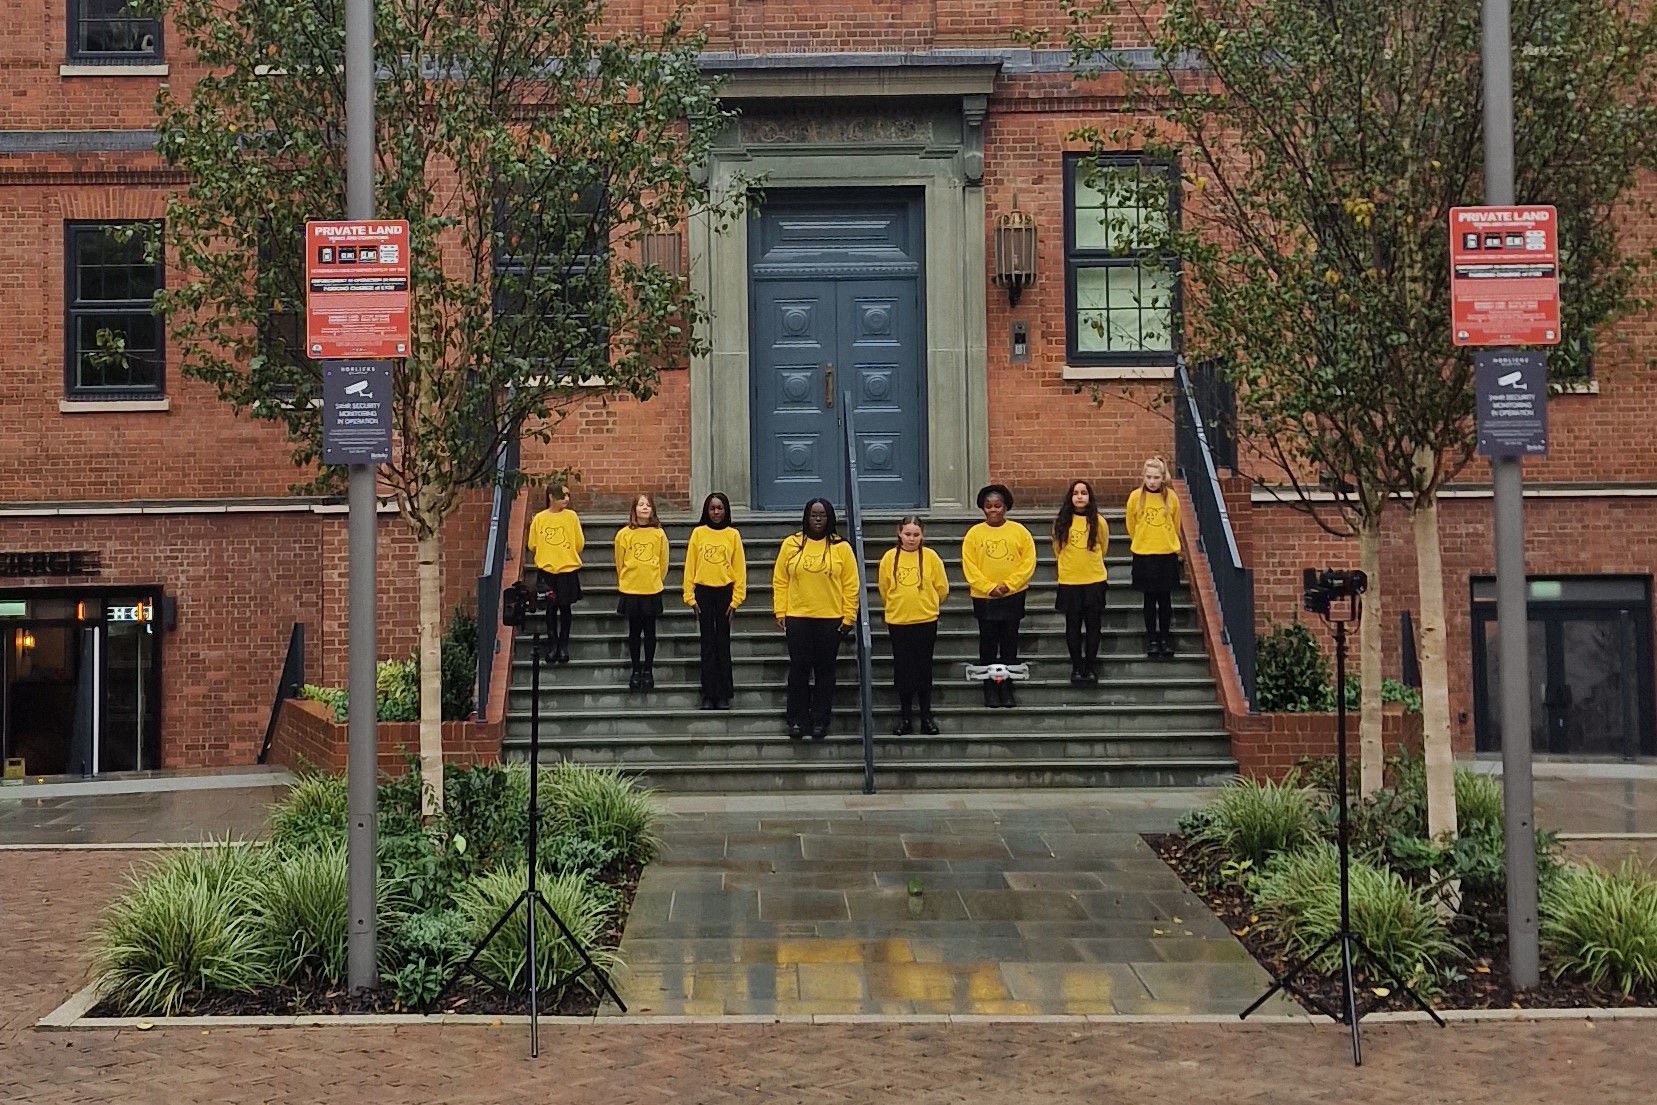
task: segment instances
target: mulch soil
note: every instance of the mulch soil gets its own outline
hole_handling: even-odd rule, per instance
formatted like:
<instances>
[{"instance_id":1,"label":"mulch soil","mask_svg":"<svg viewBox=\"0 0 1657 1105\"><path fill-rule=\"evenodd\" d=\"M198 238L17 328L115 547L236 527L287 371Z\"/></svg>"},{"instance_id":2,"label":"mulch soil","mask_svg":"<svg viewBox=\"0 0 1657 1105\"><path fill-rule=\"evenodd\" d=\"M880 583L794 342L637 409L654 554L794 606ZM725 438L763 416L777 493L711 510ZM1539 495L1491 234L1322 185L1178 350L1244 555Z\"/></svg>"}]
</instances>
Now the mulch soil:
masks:
<instances>
[{"instance_id":1,"label":"mulch soil","mask_svg":"<svg viewBox=\"0 0 1657 1105\"><path fill-rule=\"evenodd\" d=\"M530 1003L527 988L503 993L469 976L457 982L441 1002L429 1010L403 1007L389 988L357 993L316 980L245 994L212 992L191 994L176 1016L270 1016L429 1013L433 1014L528 1015ZM539 985L538 1008L542 1016L592 1016L607 999L589 972L574 980L558 979L549 987L543 979ZM622 903L600 940L602 948L617 948L644 869L636 863L604 874L600 879L621 891ZM129 1015L105 1000L92 1009L87 1017L121 1017ZM558 936L556 928L543 912L538 915L537 925L541 940Z\"/></svg>"},{"instance_id":2,"label":"mulch soil","mask_svg":"<svg viewBox=\"0 0 1657 1105\"><path fill-rule=\"evenodd\" d=\"M1456 965L1466 977L1444 981L1429 1003L1437 1010L1648 1007L1657 1005L1657 987L1639 987L1627 997L1619 989L1590 986L1570 978L1553 979L1544 960L1540 985L1532 990L1515 991L1510 982L1507 952L1505 899L1467 895L1462 912L1451 926L1451 935L1468 954L1466 960ZM1181 834L1147 835L1143 838L1194 892L1200 896L1273 978L1281 978L1298 960L1284 938L1263 924L1244 888L1221 877L1222 857L1214 850L1190 845ZM1420 1008L1389 981L1358 965L1355 969L1360 1016L1376 1011L1405 1011ZM1308 969L1297 976L1298 987L1331 1009L1339 1010L1343 1001L1340 975L1324 975ZM1319 1012L1300 994L1290 994L1311 1012Z\"/></svg>"}]
</instances>

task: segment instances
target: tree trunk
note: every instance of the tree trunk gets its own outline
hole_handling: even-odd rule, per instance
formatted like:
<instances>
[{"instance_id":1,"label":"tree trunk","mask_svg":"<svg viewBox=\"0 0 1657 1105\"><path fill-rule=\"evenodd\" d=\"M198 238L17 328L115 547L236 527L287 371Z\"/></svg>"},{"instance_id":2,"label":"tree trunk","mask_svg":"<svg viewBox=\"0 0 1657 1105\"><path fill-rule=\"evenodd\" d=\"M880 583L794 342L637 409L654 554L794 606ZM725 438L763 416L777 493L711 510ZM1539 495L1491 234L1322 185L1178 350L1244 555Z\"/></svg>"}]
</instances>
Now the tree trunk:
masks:
<instances>
[{"instance_id":1,"label":"tree trunk","mask_svg":"<svg viewBox=\"0 0 1657 1105\"><path fill-rule=\"evenodd\" d=\"M435 528L418 541L420 716L420 761L422 777L422 810L427 817L441 814L443 807L443 761L441 731L441 632L442 604L440 563L441 539Z\"/></svg>"},{"instance_id":2,"label":"tree trunk","mask_svg":"<svg viewBox=\"0 0 1657 1105\"><path fill-rule=\"evenodd\" d=\"M1378 513L1362 520L1358 528L1360 565L1368 579L1368 588L1363 601L1363 616L1359 626L1361 698L1360 733L1360 797L1372 795L1384 785L1383 720L1381 686L1383 675L1382 653L1384 612L1381 569L1381 518Z\"/></svg>"},{"instance_id":3,"label":"tree trunk","mask_svg":"<svg viewBox=\"0 0 1657 1105\"><path fill-rule=\"evenodd\" d=\"M1421 613L1419 654L1422 682L1424 749L1428 810L1428 830L1430 837L1455 836L1458 830L1454 793L1454 762L1451 739L1442 566L1436 494L1418 495L1411 507Z\"/></svg>"}]
</instances>

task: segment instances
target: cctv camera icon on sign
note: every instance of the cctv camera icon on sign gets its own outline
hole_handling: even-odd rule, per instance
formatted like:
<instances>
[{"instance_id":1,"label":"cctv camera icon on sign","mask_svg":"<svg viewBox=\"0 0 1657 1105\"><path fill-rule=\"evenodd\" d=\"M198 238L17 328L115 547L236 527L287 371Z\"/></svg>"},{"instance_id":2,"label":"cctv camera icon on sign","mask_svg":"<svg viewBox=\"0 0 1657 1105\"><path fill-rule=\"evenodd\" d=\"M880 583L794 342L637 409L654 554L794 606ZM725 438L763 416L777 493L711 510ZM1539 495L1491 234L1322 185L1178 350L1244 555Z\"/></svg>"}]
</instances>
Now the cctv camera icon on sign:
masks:
<instances>
[{"instance_id":1,"label":"cctv camera icon on sign","mask_svg":"<svg viewBox=\"0 0 1657 1105\"><path fill-rule=\"evenodd\" d=\"M345 387L345 393L349 395L366 395L368 391L370 382L367 380L362 380Z\"/></svg>"},{"instance_id":2,"label":"cctv camera icon on sign","mask_svg":"<svg viewBox=\"0 0 1657 1105\"><path fill-rule=\"evenodd\" d=\"M1515 371L1497 378L1497 382L1499 386L1528 391L1528 385L1523 380L1523 372Z\"/></svg>"}]
</instances>

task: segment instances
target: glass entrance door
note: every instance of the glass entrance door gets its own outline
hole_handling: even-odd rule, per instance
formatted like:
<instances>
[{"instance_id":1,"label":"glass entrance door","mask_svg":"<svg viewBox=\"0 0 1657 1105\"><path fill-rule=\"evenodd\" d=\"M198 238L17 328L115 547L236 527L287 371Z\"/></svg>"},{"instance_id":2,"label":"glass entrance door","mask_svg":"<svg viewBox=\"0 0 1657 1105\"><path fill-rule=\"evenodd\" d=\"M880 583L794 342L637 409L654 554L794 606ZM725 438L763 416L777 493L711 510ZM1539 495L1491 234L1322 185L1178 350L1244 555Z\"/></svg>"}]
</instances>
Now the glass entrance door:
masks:
<instances>
[{"instance_id":1,"label":"glass entrance door","mask_svg":"<svg viewBox=\"0 0 1657 1105\"><path fill-rule=\"evenodd\" d=\"M1532 580L1528 616L1532 749L1539 753L1630 758L1657 754L1653 729L1652 686L1653 673L1650 610L1643 581ZM1501 748L1499 646L1493 602L1481 601L1476 580L1474 608L1474 679L1477 749L1493 752ZM1638 602L1628 590L1636 585L1641 593Z\"/></svg>"}]
</instances>

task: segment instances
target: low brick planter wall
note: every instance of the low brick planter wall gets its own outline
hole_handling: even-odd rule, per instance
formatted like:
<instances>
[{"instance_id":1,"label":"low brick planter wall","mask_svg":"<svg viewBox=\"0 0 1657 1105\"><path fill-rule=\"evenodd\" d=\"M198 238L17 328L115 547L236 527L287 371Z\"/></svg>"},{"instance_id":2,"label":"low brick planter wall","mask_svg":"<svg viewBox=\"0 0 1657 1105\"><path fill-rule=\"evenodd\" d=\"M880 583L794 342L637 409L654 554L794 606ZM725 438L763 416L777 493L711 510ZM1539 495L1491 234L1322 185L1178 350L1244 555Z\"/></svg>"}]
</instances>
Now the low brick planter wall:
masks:
<instances>
[{"instance_id":1,"label":"low brick planter wall","mask_svg":"<svg viewBox=\"0 0 1657 1105\"><path fill-rule=\"evenodd\" d=\"M1333 713L1262 713L1247 715L1228 715L1227 724L1240 774L1261 779L1280 780L1304 759L1326 758L1336 755L1337 715ZM1422 745L1422 716L1406 713L1399 706L1386 707L1383 716L1383 748L1388 759L1404 749L1419 755ZM1359 715L1355 710L1348 715L1347 750L1355 765L1359 755Z\"/></svg>"},{"instance_id":2,"label":"low brick planter wall","mask_svg":"<svg viewBox=\"0 0 1657 1105\"><path fill-rule=\"evenodd\" d=\"M332 708L313 700L288 699L283 704L267 762L294 770L315 769L342 773L347 765L348 726L335 721ZM445 763L457 764L488 763L500 760L501 728L469 721L441 723ZM378 770L395 777L408 771L408 757L419 755L419 724L411 722L380 722L378 728Z\"/></svg>"}]
</instances>

